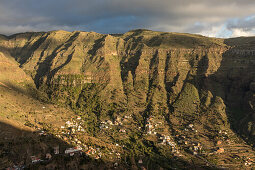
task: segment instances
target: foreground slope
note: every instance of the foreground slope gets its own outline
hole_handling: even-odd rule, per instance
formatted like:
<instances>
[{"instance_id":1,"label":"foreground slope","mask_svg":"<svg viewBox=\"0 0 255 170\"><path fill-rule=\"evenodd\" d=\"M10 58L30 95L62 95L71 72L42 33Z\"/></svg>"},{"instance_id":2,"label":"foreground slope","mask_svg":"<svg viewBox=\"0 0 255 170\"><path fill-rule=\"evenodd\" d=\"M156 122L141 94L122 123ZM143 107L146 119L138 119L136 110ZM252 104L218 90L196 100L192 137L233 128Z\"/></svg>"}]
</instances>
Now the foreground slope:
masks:
<instances>
[{"instance_id":1,"label":"foreground slope","mask_svg":"<svg viewBox=\"0 0 255 170\"><path fill-rule=\"evenodd\" d=\"M158 167L168 168L196 166L218 168L222 167L235 168L241 168L253 166L252 160L254 156L253 149L247 143L253 145L254 133L254 94L255 88L254 71L255 41L253 37L246 38L224 39L208 38L203 36L190 34L157 32L146 30L134 30L124 34L114 35L105 35L92 32L77 32L55 31L44 33L24 33L6 37L0 37L1 61L12 63L16 69L17 74L9 74L7 70L13 67L5 64L0 68L4 71L0 78L1 88L9 88L11 84L25 88L34 89L34 95L56 105L70 108L76 116L81 116L86 135L94 137L98 146L102 142L104 147L108 148L108 144L123 147L114 149L115 153L120 153L125 164L134 168L145 166L149 168ZM117 156L107 160L109 152L106 151L104 161L118 161L124 163ZM9 78L15 82L11 83L4 82ZM144 159L142 164L137 163L138 159ZM14 110L7 114L16 115ZM42 115L47 114L46 111L42 111ZM14 100L10 98L9 103ZM53 114L54 110L48 113ZM88 142L84 140L84 145Z\"/></svg>"}]
</instances>

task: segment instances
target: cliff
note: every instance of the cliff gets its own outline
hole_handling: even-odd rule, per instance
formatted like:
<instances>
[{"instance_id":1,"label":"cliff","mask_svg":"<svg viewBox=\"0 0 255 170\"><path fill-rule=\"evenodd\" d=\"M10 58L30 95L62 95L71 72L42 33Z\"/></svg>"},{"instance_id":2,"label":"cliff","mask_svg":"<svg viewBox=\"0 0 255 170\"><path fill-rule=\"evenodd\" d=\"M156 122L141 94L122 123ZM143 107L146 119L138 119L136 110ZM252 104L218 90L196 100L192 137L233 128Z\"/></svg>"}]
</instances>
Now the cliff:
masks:
<instances>
[{"instance_id":1,"label":"cliff","mask_svg":"<svg viewBox=\"0 0 255 170\"><path fill-rule=\"evenodd\" d=\"M164 130L160 134L173 134L180 129L191 123L200 128L204 136L198 139L208 141L207 145L213 145L211 138L217 137L211 131L232 130L245 138L252 140L255 136L254 98L255 86L254 72L255 60L255 37L227 39L210 38L199 35L176 33L155 32L148 30L134 30L124 34L116 35L106 35L93 32L77 32L55 31L44 33L24 33L8 36L0 36L0 52L1 62L16 60L15 70L19 70L20 74L5 74L11 80L28 80L33 89L34 84L39 91L46 93L49 101L60 105L69 106L77 114L88 120L89 129L94 129L90 134L97 136L96 130L100 121L108 119L115 121L121 116L131 115L133 119L132 125L136 128L141 127L134 132L145 132L147 120L154 115L164 122ZM4 64L9 70L11 66ZM0 78L0 82L5 83Z\"/></svg>"}]
</instances>

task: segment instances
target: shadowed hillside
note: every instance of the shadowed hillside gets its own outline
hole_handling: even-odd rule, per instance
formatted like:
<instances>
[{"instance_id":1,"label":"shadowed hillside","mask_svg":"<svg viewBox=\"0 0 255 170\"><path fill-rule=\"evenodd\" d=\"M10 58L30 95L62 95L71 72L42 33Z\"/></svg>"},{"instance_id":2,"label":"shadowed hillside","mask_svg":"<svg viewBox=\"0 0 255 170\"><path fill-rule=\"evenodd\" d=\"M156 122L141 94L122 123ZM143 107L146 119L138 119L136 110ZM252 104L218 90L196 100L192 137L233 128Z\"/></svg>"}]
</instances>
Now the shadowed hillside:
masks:
<instances>
[{"instance_id":1,"label":"shadowed hillside","mask_svg":"<svg viewBox=\"0 0 255 170\"><path fill-rule=\"evenodd\" d=\"M1 147L0 152L0 165L1 169L12 167L18 167L28 169L106 169L104 168L110 169L127 169L124 167L117 166L114 168L114 163L108 163L101 160L95 160L90 157L84 152L77 152L72 156L64 153L67 148L72 148L73 146L63 141L51 134L47 132L41 135L42 131L36 132L32 132L31 129L20 129L9 124L1 122L0 124L1 134L0 143ZM59 153L55 155L55 151L54 147L59 147ZM33 156L40 161L38 161L33 163Z\"/></svg>"},{"instance_id":2,"label":"shadowed hillside","mask_svg":"<svg viewBox=\"0 0 255 170\"><path fill-rule=\"evenodd\" d=\"M103 169L139 169L145 167L150 169L155 168L159 169L161 165L156 165L152 163L149 157L144 157L143 160L146 161L142 164L137 163L133 157L123 160L116 162L108 162L103 159L93 159L89 153L84 151L76 152L72 156L64 151L69 148L73 148L74 146L56 137L49 132L45 131L32 131L33 129L26 127L21 126L17 127L10 124L0 122L1 137L0 138L0 168L3 169L11 168L32 169L96 169L94 170ZM187 167L193 169L201 166L197 165L190 165L183 160L176 157L172 160L168 160L168 163L174 162L181 167ZM156 159L167 159L162 157ZM56 148L58 148L58 153L56 153Z\"/></svg>"}]
</instances>

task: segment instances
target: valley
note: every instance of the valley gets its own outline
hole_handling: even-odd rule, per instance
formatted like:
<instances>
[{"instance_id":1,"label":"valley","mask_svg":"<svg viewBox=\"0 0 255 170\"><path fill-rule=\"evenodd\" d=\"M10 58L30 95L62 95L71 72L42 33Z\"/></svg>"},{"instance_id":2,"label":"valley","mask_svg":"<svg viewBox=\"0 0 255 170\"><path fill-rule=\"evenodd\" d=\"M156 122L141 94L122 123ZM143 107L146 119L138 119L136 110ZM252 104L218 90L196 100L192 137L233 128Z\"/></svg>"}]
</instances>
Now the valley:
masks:
<instances>
[{"instance_id":1,"label":"valley","mask_svg":"<svg viewBox=\"0 0 255 170\"><path fill-rule=\"evenodd\" d=\"M130 31L124 34L101 34L93 32L84 32L80 31L70 32L60 30L48 32L36 32L22 33L9 36L0 36L0 147L0 168L5 168L17 166L21 168L36 169L186 169L251 169L255 167L254 139L255 135L254 99L255 85L255 37L245 37L225 39L205 37L197 34L169 33L139 29ZM56 153L54 148L59 148L59 153Z\"/></svg>"}]
</instances>

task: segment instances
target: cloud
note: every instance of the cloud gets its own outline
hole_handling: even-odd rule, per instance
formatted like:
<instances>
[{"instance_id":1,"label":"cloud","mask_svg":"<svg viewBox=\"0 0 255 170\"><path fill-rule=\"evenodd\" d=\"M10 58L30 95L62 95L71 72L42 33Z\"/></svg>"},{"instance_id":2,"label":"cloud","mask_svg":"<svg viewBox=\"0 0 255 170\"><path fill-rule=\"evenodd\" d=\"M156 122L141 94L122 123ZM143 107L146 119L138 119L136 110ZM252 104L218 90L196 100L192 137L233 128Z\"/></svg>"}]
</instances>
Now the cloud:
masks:
<instances>
[{"instance_id":1,"label":"cloud","mask_svg":"<svg viewBox=\"0 0 255 170\"><path fill-rule=\"evenodd\" d=\"M254 36L255 34L255 15L252 15L247 17L241 18L232 19L227 22L227 29L232 31L232 37L243 36Z\"/></svg>"},{"instance_id":2,"label":"cloud","mask_svg":"<svg viewBox=\"0 0 255 170\"><path fill-rule=\"evenodd\" d=\"M255 15L254 15L247 17L243 18L235 19L229 21L228 24L228 29L239 29L241 28L247 31L249 31L253 29L254 29L255 25Z\"/></svg>"},{"instance_id":3,"label":"cloud","mask_svg":"<svg viewBox=\"0 0 255 170\"><path fill-rule=\"evenodd\" d=\"M254 36L255 34L255 30L253 29L252 31L248 31L241 28L240 29L236 28L235 28L233 29L232 30L232 37L248 36Z\"/></svg>"},{"instance_id":4,"label":"cloud","mask_svg":"<svg viewBox=\"0 0 255 170\"><path fill-rule=\"evenodd\" d=\"M252 31L254 27L254 18L250 18L249 22L244 19L254 14L255 1L249 0L162 0L73 0L45 0L41 1L31 0L0 0L0 32L4 34L9 34L26 31L45 31L57 29L65 29L69 31L77 30L92 31L103 33L116 33L125 32L132 29L140 28L144 28L162 31L175 32L201 33L205 35L216 36L225 36L224 32L233 32L233 34L238 35L237 30Z\"/></svg>"}]
</instances>

